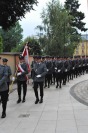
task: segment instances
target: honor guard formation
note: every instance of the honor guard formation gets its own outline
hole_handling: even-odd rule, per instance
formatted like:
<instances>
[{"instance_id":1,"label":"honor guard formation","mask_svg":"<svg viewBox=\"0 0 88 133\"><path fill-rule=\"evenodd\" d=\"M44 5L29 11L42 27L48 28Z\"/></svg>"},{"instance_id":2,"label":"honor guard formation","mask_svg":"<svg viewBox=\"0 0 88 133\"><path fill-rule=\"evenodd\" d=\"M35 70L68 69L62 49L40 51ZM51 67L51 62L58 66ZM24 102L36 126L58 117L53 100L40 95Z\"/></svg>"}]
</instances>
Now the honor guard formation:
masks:
<instances>
[{"instance_id":1,"label":"honor guard formation","mask_svg":"<svg viewBox=\"0 0 88 133\"><path fill-rule=\"evenodd\" d=\"M43 103L44 92L44 88L48 88L47 89L51 87L51 85L55 85L56 90L57 89L60 88L60 89L64 87L62 86L67 84L66 83L73 79L85 74L86 73L88 73L88 57L73 57L75 58L69 57L64 57L41 56L33 56L33 60L30 67L31 67L31 77L33 81L32 83L34 91L35 97L35 104L42 103ZM7 101L9 101L9 87L11 80L11 76L12 74L10 66L7 65L8 59L4 58L2 59L0 56L0 95L1 99L0 99L2 106L2 114L1 118L5 118L6 117L6 113ZM24 57L21 55L19 55L19 62L16 67L15 79L14 77L12 77L12 81L16 80L17 88L17 92L18 96L17 103L18 105L21 101L22 103L26 102L27 86L28 74L29 74L27 65L24 60ZM23 88L23 94L22 96L21 91ZM38 92L39 89L39 94Z\"/></svg>"}]
</instances>

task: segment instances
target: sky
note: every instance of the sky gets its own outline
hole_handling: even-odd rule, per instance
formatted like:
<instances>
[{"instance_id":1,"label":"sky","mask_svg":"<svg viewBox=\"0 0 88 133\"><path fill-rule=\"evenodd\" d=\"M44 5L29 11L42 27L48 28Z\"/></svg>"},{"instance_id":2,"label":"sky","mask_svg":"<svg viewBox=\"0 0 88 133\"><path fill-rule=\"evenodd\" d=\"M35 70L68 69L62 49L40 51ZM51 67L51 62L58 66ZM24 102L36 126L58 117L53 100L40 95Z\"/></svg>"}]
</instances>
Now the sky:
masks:
<instances>
[{"instance_id":1,"label":"sky","mask_svg":"<svg viewBox=\"0 0 88 133\"><path fill-rule=\"evenodd\" d=\"M35 28L37 25L41 25L42 21L41 17L40 19L43 8L45 8L47 3L50 1L53 1L51 0L38 0L39 4L38 2L38 6L34 6L35 11L34 12L32 9L30 13L26 13L25 18L21 19L20 24L23 30L23 37L24 39L29 36L36 36L37 32L37 30L35 30ZM79 10L83 12L85 16L85 19L83 20L86 24L85 27L88 28L88 13L87 0L79 0L80 5L81 3ZM59 0L60 2L60 3L64 4L65 0Z\"/></svg>"}]
</instances>

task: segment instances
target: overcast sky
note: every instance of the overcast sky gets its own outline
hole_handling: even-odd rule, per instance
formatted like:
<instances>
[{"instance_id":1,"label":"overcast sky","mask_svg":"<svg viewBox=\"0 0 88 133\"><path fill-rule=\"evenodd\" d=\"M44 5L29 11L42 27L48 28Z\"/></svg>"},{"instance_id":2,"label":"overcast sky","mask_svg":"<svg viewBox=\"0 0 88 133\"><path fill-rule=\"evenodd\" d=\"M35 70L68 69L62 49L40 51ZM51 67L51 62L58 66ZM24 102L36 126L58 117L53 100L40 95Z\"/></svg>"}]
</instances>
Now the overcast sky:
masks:
<instances>
[{"instance_id":1,"label":"overcast sky","mask_svg":"<svg viewBox=\"0 0 88 133\"><path fill-rule=\"evenodd\" d=\"M42 21L40 17L40 15L42 11L42 9L46 7L46 3L50 2L48 1L53 1L51 0L38 0L39 4L38 2L38 6L34 6L35 11L32 10L31 12L26 14L25 17L26 18L23 18L20 22L21 26L23 29L23 38L26 38L28 36L36 35L37 30L35 30L35 28L37 25L41 25L41 21ZM85 14L85 18L84 21L86 24L86 28L88 28L88 11L87 4L87 0L79 0L79 2L81 5L79 10L83 12ZM64 4L64 1L66 0L60 0L61 3Z\"/></svg>"}]
</instances>

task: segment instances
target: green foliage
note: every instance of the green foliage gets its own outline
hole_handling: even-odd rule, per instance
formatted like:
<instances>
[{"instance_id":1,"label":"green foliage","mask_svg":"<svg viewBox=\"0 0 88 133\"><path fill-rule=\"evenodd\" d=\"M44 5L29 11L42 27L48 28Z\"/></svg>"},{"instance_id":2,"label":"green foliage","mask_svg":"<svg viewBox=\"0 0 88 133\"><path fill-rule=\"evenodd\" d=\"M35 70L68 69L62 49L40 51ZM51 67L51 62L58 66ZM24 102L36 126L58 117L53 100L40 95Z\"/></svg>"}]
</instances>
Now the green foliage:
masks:
<instances>
[{"instance_id":1,"label":"green foliage","mask_svg":"<svg viewBox=\"0 0 88 133\"><path fill-rule=\"evenodd\" d=\"M4 52L3 51L3 47L2 38L0 35L0 53Z\"/></svg>"},{"instance_id":2,"label":"green foliage","mask_svg":"<svg viewBox=\"0 0 88 133\"><path fill-rule=\"evenodd\" d=\"M39 35L39 42L41 39L41 47L43 50L43 54L53 55L58 56L56 55L63 56L72 56L74 52L74 50L77 46L80 40L80 35L77 30L77 28L75 28L71 25L72 21L74 18L75 17L70 14L69 15L69 10L68 10L62 6L58 0L54 0L54 1L48 3L46 9L43 9L42 13L41 14L42 22L42 26L38 26L39 32L40 32ZM40 37L40 33L43 33L42 37L41 35Z\"/></svg>"},{"instance_id":3,"label":"green foliage","mask_svg":"<svg viewBox=\"0 0 88 133\"><path fill-rule=\"evenodd\" d=\"M68 10L70 16L71 14L72 18L70 24L70 25L79 29L80 30L85 32L87 29L85 27L85 23L81 21L86 17L83 15L85 14L80 11L78 11L80 5L78 1L79 0L66 0L65 5L66 10Z\"/></svg>"},{"instance_id":4,"label":"green foliage","mask_svg":"<svg viewBox=\"0 0 88 133\"><path fill-rule=\"evenodd\" d=\"M32 55L41 55L42 54L40 46L36 38L32 37L27 37L20 45L16 45L18 46L14 49L12 50L15 52L22 52L26 43L28 43L29 48L30 46L29 54Z\"/></svg>"},{"instance_id":5,"label":"green foliage","mask_svg":"<svg viewBox=\"0 0 88 133\"><path fill-rule=\"evenodd\" d=\"M2 36L3 42L3 52L11 52L11 50L21 43L23 35L22 37L23 28L22 30L20 23L19 25L18 21L16 24L16 26L10 28L9 30L5 31L2 29L0 29L0 35Z\"/></svg>"},{"instance_id":6,"label":"green foliage","mask_svg":"<svg viewBox=\"0 0 88 133\"><path fill-rule=\"evenodd\" d=\"M33 10L33 5L38 3L37 0L0 0L0 27L1 25L3 29L7 30L11 26L15 25L15 23L23 17L25 16L26 12L31 11L29 10Z\"/></svg>"}]
</instances>

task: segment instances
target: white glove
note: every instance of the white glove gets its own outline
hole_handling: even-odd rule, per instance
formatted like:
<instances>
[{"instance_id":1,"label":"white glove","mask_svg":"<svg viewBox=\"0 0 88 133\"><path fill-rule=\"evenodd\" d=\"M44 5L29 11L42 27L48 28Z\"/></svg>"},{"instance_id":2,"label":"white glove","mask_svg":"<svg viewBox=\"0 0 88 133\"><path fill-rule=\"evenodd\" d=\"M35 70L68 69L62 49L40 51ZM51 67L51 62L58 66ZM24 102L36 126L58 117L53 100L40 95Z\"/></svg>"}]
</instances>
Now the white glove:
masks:
<instances>
[{"instance_id":1,"label":"white glove","mask_svg":"<svg viewBox=\"0 0 88 133\"><path fill-rule=\"evenodd\" d=\"M57 70L56 66L55 69L56 70Z\"/></svg>"},{"instance_id":2,"label":"white glove","mask_svg":"<svg viewBox=\"0 0 88 133\"><path fill-rule=\"evenodd\" d=\"M61 70L58 70L59 73Z\"/></svg>"},{"instance_id":3,"label":"white glove","mask_svg":"<svg viewBox=\"0 0 88 133\"><path fill-rule=\"evenodd\" d=\"M15 77L12 77L12 81L14 82L15 81Z\"/></svg>"},{"instance_id":4,"label":"white glove","mask_svg":"<svg viewBox=\"0 0 88 133\"><path fill-rule=\"evenodd\" d=\"M20 72L16 74L18 75L17 76L21 75L23 73Z\"/></svg>"},{"instance_id":5,"label":"white glove","mask_svg":"<svg viewBox=\"0 0 88 133\"><path fill-rule=\"evenodd\" d=\"M42 76L40 75L35 76L38 78L39 78Z\"/></svg>"},{"instance_id":6,"label":"white glove","mask_svg":"<svg viewBox=\"0 0 88 133\"><path fill-rule=\"evenodd\" d=\"M47 71L49 71L48 68Z\"/></svg>"},{"instance_id":7,"label":"white glove","mask_svg":"<svg viewBox=\"0 0 88 133\"><path fill-rule=\"evenodd\" d=\"M74 66L73 69L74 71Z\"/></svg>"},{"instance_id":8,"label":"white glove","mask_svg":"<svg viewBox=\"0 0 88 133\"><path fill-rule=\"evenodd\" d=\"M67 72L67 69L65 69L65 72Z\"/></svg>"}]
</instances>

